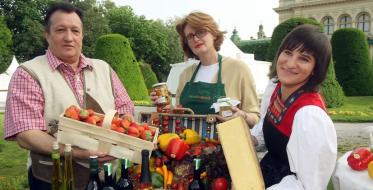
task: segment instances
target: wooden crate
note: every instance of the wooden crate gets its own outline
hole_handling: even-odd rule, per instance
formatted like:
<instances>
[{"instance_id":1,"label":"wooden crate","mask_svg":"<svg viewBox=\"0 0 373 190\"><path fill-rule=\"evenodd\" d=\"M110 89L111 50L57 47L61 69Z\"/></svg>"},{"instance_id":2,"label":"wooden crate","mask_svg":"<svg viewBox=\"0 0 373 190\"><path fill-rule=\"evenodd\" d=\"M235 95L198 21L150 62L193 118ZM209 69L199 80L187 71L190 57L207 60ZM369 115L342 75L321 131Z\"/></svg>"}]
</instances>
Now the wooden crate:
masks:
<instances>
[{"instance_id":1,"label":"wooden crate","mask_svg":"<svg viewBox=\"0 0 373 190\"><path fill-rule=\"evenodd\" d=\"M255 149L253 145L249 128L245 121L240 117L238 117L223 123L217 124L217 129L219 133L219 137L223 150L232 180L234 189L239 190L264 190L265 188L261 171Z\"/></svg>"},{"instance_id":2,"label":"wooden crate","mask_svg":"<svg viewBox=\"0 0 373 190\"><path fill-rule=\"evenodd\" d=\"M141 150L146 149L152 152L152 150L156 148L157 142L157 138L159 133L159 129L155 127L149 126L155 130L155 134L152 142L148 141L138 138L114 131L110 129L112 119L116 113L116 111L110 111L104 115L103 127L98 127L98 126L75 120L70 118L64 117L64 113L60 115L57 139L59 143L66 144L71 144L79 147L84 149L97 150L109 153L108 154L117 158L121 158L124 157L129 159L135 163L141 163ZM96 114L101 116L101 114Z\"/></svg>"},{"instance_id":3,"label":"wooden crate","mask_svg":"<svg viewBox=\"0 0 373 190\"><path fill-rule=\"evenodd\" d=\"M146 122L150 125L155 126L152 122L154 118L159 118L161 121L164 116L169 117L169 122L168 124L169 132L176 133L175 125L176 127L176 120L179 119L182 121L182 125L183 127L197 131L202 138L206 138L218 140L218 135L216 127L217 124L216 119L216 115L212 114L208 115L201 115L195 114L191 109L185 108L179 108L171 111L171 113L148 112L139 112L139 120L142 122ZM164 133L162 123L160 123L159 130L160 130L160 134ZM182 114L177 112L182 112ZM176 112L177 113L172 113L172 112Z\"/></svg>"}]
</instances>

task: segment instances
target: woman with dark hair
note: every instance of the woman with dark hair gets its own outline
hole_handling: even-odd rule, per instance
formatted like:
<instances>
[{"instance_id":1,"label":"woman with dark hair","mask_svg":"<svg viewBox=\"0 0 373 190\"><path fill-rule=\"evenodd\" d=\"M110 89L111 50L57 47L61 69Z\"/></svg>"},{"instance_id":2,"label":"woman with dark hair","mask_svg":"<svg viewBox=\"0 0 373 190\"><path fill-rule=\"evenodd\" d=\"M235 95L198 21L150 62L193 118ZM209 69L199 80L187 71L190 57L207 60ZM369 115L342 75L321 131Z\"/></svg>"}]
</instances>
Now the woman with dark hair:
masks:
<instances>
[{"instance_id":1,"label":"woman with dark hair","mask_svg":"<svg viewBox=\"0 0 373 190\"><path fill-rule=\"evenodd\" d=\"M276 55L276 67L270 74L272 78L265 96L269 99L262 101L262 107L266 108L265 116L261 120L262 125L256 125L252 132L259 144L265 143L268 152L260 162L266 188L271 189L302 189L317 190L326 189L330 178L334 169L337 153L337 142L335 129L333 123L327 113L323 99L318 91L321 84L325 78L329 64L331 55L331 46L328 38L318 27L311 25L301 25L292 30L284 39Z\"/></svg>"},{"instance_id":2,"label":"woman with dark hair","mask_svg":"<svg viewBox=\"0 0 373 190\"><path fill-rule=\"evenodd\" d=\"M185 69L180 76L179 83L176 94L176 98L177 104L181 104L183 107L190 108L197 114L205 114L214 113L213 109L210 108L212 104L216 102L219 98L226 97L237 100L241 102L238 108L234 108L234 116L240 116L244 118L251 127L259 120L259 107L253 78L249 68L244 62L227 57L222 57L218 52L224 39L224 32L220 31L217 24L210 15L200 12L192 12L178 22L176 28L181 40L182 47L187 58L194 58L200 61L199 65L193 65ZM151 93L152 100L157 100L155 93ZM224 120L224 118L219 119Z\"/></svg>"}]
</instances>

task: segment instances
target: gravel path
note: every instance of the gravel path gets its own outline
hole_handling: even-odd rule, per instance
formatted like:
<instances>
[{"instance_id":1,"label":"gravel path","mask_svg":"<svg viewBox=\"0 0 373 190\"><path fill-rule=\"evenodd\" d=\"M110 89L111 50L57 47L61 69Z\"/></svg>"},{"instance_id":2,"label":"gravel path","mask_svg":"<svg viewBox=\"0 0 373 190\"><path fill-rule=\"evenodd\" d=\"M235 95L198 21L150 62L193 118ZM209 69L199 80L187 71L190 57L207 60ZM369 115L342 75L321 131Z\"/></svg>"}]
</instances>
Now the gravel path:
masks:
<instances>
[{"instance_id":1,"label":"gravel path","mask_svg":"<svg viewBox=\"0 0 373 190\"><path fill-rule=\"evenodd\" d=\"M369 132L373 132L373 123L335 123L336 133L337 131L338 149L339 152L341 156L341 154L351 150L356 147L365 147L369 146Z\"/></svg>"}]
</instances>

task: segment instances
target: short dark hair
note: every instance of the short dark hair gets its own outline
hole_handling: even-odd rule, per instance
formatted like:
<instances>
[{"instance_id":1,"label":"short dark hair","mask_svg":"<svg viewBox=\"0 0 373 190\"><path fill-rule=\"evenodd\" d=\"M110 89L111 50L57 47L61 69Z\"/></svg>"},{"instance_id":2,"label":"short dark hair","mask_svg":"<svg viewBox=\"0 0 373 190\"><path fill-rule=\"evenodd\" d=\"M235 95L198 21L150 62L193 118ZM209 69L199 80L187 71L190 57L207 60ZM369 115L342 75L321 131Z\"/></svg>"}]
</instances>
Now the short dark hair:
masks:
<instances>
[{"instance_id":1,"label":"short dark hair","mask_svg":"<svg viewBox=\"0 0 373 190\"><path fill-rule=\"evenodd\" d=\"M54 13L58 11L61 11L65 13L76 13L79 17L83 25L83 11L78 8L74 7L72 4L65 2L58 2L52 4L47 11L46 14L44 21L44 27L45 31L49 31L51 23L50 22L50 18L53 14Z\"/></svg>"},{"instance_id":2,"label":"short dark hair","mask_svg":"<svg viewBox=\"0 0 373 190\"><path fill-rule=\"evenodd\" d=\"M214 41L214 48L218 51L219 51L222 43L223 43L225 31L220 31L218 25L211 16L205 13L196 11L198 12L192 12L177 22L176 26L176 30L178 33L180 37L180 41L185 54L188 58L196 58L198 59L197 55L195 55L189 46L184 32L185 27L189 24L191 27L198 30L201 29L205 30L209 32L214 36L217 38Z\"/></svg>"},{"instance_id":3,"label":"short dark hair","mask_svg":"<svg viewBox=\"0 0 373 190\"><path fill-rule=\"evenodd\" d=\"M319 90L321 83L325 80L330 62L332 49L330 42L327 36L323 33L321 28L317 26L309 24L303 24L295 28L289 33L286 36L282 42L276 54L275 59L276 65L278 58L282 51L287 50L293 51L298 48L302 52L306 52L310 54L314 57L315 61L315 66L311 76L307 82L302 88L307 92L316 92ZM269 75L272 78L277 78L276 66L274 66L271 71Z\"/></svg>"}]
</instances>

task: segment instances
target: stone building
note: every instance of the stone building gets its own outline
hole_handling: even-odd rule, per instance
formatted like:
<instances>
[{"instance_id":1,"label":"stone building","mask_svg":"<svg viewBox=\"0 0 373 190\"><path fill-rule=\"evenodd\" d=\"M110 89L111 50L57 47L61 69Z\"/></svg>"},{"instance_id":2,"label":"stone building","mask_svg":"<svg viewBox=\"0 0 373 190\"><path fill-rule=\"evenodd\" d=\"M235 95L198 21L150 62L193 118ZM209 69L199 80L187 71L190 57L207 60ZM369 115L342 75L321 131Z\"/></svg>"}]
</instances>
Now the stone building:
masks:
<instances>
[{"instance_id":1,"label":"stone building","mask_svg":"<svg viewBox=\"0 0 373 190\"><path fill-rule=\"evenodd\" d=\"M297 17L302 17L311 18L316 20L323 24L325 33L330 36L334 33L333 32L341 28L345 28L349 27L353 28L357 28L361 30L366 33L368 37L368 41L370 48L371 54L373 54L373 0L279 0L279 7L274 9L279 15L279 23L280 23L290 18Z\"/></svg>"}]
</instances>

